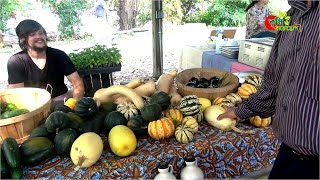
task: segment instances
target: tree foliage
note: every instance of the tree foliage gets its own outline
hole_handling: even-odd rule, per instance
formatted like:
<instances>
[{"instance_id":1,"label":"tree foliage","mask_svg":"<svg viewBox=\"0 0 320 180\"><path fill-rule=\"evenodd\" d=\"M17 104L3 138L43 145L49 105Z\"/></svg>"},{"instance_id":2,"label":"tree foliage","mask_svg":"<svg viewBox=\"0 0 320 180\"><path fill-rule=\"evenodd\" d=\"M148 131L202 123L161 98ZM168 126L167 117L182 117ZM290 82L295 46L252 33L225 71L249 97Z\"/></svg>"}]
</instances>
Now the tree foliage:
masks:
<instances>
[{"instance_id":1,"label":"tree foliage","mask_svg":"<svg viewBox=\"0 0 320 180\"><path fill-rule=\"evenodd\" d=\"M214 0L208 8L207 10L198 12L198 13L193 16L187 18L185 22L197 22L206 23L206 25L217 26L243 26L245 23L245 18L246 14L245 9L249 2L248 0L236 0L232 1L228 0Z\"/></svg>"},{"instance_id":2,"label":"tree foliage","mask_svg":"<svg viewBox=\"0 0 320 180\"><path fill-rule=\"evenodd\" d=\"M10 12L15 10L20 9L22 8L24 3L20 3L22 2L18 0L0 0L0 28L3 32L4 31L6 26L6 22L9 18L10 16Z\"/></svg>"},{"instance_id":3,"label":"tree foliage","mask_svg":"<svg viewBox=\"0 0 320 180\"><path fill-rule=\"evenodd\" d=\"M48 4L52 11L58 15L60 19L59 27L58 28L60 35L60 39L65 39L73 37L75 33L79 31L80 21L79 15L84 9L88 8L89 4L88 4L87 0L39 0L42 2Z\"/></svg>"}]
</instances>

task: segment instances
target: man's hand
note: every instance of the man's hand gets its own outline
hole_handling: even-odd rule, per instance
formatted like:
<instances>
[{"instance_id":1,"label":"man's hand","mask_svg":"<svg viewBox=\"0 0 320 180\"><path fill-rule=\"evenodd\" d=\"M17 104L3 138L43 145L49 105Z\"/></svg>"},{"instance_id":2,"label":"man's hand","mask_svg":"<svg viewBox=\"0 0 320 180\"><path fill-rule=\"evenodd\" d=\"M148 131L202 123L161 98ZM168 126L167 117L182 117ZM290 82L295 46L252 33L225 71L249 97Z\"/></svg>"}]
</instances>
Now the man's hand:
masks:
<instances>
[{"instance_id":1,"label":"man's hand","mask_svg":"<svg viewBox=\"0 0 320 180\"><path fill-rule=\"evenodd\" d=\"M83 82L78 73L76 72L73 73L67 76L67 78L71 83L73 87L73 98L78 99L79 99L83 96L84 92L84 87Z\"/></svg>"},{"instance_id":2,"label":"man's hand","mask_svg":"<svg viewBox=\"0 0 320 180\"><path fill-rule=\"evenodd\" d=\"M221 120L225 118L236 119L237 121L241 119L240 118L236 116L235 111L235 110L236 109L232 108L227 107L227 111L225 113L221 114L217 117L217 120Z\"/></svg>"}]
</instances>

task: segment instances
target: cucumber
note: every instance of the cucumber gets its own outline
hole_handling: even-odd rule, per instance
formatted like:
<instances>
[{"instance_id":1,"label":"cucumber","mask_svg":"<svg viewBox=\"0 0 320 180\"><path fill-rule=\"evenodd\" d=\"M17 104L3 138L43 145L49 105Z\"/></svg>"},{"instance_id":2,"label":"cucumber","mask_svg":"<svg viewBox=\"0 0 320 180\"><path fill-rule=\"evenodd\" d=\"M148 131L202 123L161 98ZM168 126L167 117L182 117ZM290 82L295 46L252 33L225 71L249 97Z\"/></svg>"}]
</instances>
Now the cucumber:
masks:
<instances>
[{"instance_id":1,"label":"cucumber","mask_svg":"<svg viewBox=\"0 0 320 180\"><path fill-rule=\"evenodd\" d=\"M12 103L7 103L7 105L6 103L2 109L2 112L12 111L18 109L16 105Z\"/></svg>"},{"instance_id":2,"label":"cucumber","mask_svg":"<svg viewBox=\"0 0 320 180\"><path fill-rule=\"evenodd\" d=\"M9 178L10 170L10 168L6 161L6 160L3 153L2 149L0 149L1 151L0 150L1 155L0 153L1 162L0 166L1 170L1 175L0 179L5 179Z\"/></svg>"},{"instance_id":3,"label":"cucumber","mask_svg":"<svg viewBox=\"0 0 320 180\"><path fill-rule=\"evenodd\" d=\"M21 179L23 174L22 168L20 167L16 168L12 168L11 171L11 179Z\"/></svg>"},{"instance_id":4,"label":"cucumber","mask_svg":"<svg viewBox=\"0 0 320 180\"><path fill-rule=\"evenodd\" d=\"M7 138L3 141L2 148L4 155L5 158L8 164L11 168L15 168L20 167L21 163L21 158L20 154L19 147L15 139L8 137L10 138Z\"/></svg>"},{"instance_id":5,"label":"cucumber","mask_svg":"<svg viewBox=\"0 0 320 180\"><path fill-rule=\"evenodd\" d=\"M29 112L29 110L27 109L14 109L16 110L8 111L4 112L1 116L2 119L5 119L21 115Z\"/></svg>"}]
</instances>

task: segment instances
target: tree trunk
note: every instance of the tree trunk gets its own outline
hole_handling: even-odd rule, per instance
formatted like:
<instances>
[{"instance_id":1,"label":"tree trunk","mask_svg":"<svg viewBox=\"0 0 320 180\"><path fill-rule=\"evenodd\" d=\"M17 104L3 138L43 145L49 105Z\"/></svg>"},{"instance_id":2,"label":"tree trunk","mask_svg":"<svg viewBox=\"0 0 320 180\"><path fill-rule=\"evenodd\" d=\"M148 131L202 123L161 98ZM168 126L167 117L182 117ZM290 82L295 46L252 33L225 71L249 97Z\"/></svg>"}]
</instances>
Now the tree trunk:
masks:
<instances>
[{"instance_id":1,"label":"tree trunk","mask_svg":"<svg viewBox=\"0 0 320 180\"><path fill-rule=\"evenodd\" d=\"M119 0L119 4L118 11L119 20L120 30L128 30L133 28L136 27L136 20L138 4L138 0Z\"/></svg>"}]
</instances>

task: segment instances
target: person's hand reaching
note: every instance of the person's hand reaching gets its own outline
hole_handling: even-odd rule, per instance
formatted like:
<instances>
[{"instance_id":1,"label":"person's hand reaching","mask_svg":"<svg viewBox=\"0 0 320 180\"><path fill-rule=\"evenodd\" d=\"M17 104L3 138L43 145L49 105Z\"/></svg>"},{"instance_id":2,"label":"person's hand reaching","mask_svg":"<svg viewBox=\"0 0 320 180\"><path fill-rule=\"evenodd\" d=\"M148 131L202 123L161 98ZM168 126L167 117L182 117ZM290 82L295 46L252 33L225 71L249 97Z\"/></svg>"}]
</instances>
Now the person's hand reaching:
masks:
<instances>
[{"instance_id":1,"label":"person's hand reaching","mask_svg":"<svg viewBox=\"0 0 320 180\"><path fill-rule=\"evenodd\" d=\"M227 111L225 113L221 114L217 117L217 120L221 120L225 118L235 119L237 121L241 120L240 119L240 118L236 116L235 112L235 108L231 108L227 107Z\"/></svg>"}]
</instances>

